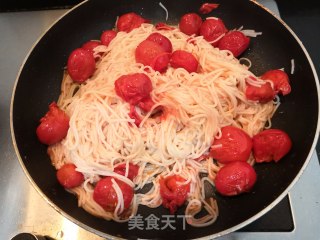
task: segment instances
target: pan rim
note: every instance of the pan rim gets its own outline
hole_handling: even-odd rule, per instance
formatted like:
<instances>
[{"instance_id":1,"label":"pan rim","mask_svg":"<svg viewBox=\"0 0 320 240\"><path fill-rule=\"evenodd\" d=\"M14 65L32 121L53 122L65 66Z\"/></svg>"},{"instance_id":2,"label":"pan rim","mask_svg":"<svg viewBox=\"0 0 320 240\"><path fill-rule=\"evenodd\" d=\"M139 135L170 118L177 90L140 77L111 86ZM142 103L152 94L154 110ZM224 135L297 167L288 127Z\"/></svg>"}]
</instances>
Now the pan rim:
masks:
<instances>
[{"instance_id":1,"label":"pan rim","mask_svg":"<svg viewBox=\"0 0 320 240\"><path fill-rule=\"evenodd\" d=\"M250 0L251 3L255 4L273 16L278 22L284 26L293 37L303 51L312 71L316 85L318 102L318 107L317 126L312 145L305 161L299 172L284 191L272 202L262 210L253 216L237 225L220 232L203 237L197 238L195 239L211 239L223 236L238 230L261 217L269 211L282 200L301 177L310 161L315 149L319 137L320 127L320 88L319 79L311 57L300 39L288 25L279 17L272 12L267 8L254 0ZM64 13L43 32L35 42L24 59L18 72L14 85L11 98L10 109L10 129L12 141L16 155L25 174L33 187L50 206L61 215L78 226L92 233L105 238L112 239L125 239L123 238L117 237L95 229L79 221L62 210L47 197L34 181L26 168L19 151L15 138L13 122L13 108L15 95L20 76L31 54L41 40L47 33L47 32L67 15L90 0L85 0Z\"/></svg>"}]
</instances>

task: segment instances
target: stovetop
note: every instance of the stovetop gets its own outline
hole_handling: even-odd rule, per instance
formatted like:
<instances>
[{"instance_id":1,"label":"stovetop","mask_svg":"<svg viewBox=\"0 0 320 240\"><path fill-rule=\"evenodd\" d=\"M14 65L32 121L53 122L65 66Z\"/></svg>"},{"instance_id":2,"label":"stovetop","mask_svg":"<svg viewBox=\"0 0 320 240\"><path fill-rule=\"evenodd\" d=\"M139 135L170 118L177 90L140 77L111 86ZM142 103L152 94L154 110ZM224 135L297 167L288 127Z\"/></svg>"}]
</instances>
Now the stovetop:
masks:
<instances>
[{"instance_id":1,"label":"stovetop","mask_svg":"<svg viewBox=\"0 0 320 240\"><path fill-rule=\"evenodd\" d=\"M0 161L0 189L3 190L0 196L0 225L0 239L9 239L19 232L33 232L40 235L46 235L59 240L87 239L100 240L103 239L79 227L56 212L33 188L22 171L12 146L10 138L9 117L9 107L13 85L21 63L34 42L53 21L61 16L67 10L55 10L34 12L0 13L0 30L1 34L0 43L0 66L1 78L0 95L3 100L0 104L2 116L0 124L0 146L2 154ZM317 239L320 234L318 224L320 220L320 189L317 185L320 181L319 163L318 156L314 153L303 175L286 197L271 210L259 219L239 230L220 239L246 239L250 240L269 239ZM293 23L293 29L300 37L305 36L304 31L299 28L295 29L297 19L291 16L290 12L283 10L288 2L282 0L279 6L282 17L288 24ZM276 4L273 0L259 0L275 13L279 14ZM306 46L312 57L320 63L320 56ZM308 16L310 21L310 15L306 15L301 8L295 12L295 16ZM309 45L313 46L313 40L319 38L313 34L313 39ZM77 1L68 0L71 4ZM59 5L55 7L63 7L66 5ZM320 154L320 143L318 148ZM303 34L299 35L300 30ZM316 22L310 23L316 25Z\"/></svg>"}]
</instances>

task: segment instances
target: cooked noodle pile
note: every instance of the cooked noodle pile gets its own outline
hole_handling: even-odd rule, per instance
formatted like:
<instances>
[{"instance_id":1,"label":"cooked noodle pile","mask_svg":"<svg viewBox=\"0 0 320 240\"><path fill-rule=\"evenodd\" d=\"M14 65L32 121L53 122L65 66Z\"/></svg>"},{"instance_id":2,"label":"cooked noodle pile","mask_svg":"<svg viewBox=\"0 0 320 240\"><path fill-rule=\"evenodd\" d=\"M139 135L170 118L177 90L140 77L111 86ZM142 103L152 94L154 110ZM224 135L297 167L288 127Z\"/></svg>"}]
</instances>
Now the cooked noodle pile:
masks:
<instances>
[{"instance_id":1,"label":"cooked noodle pile","mask_svg":"<svg viewBox=\"0 0 320 240\"><path fill-rule=\"evenodd\" d=\"M79 171L83 173L86 180L81 186L70 190L78 196L80 206L93 215L121 222L126 221L136 214L139 204L154 208L162 204L159 182L160 177L176 174L184 178L190 185L190 191L187 198L185 214L189 216L186 221L193 226L205 226L213 223L219 214L216 200L211 196L206 196L204 184L212 183L216 173L221 166L210 157L202 161L196 161L208 153L215 137L219 137L222 127L232 125L243 129L251 136L262 130L275 111L276 104L272 102L261 104L247 100L244 94L246 83L260 86L264 81L248 77L255 76L243 65L227 51L222 51L213 47L201 37L191 37L184 34L177 29L170 31L157 31L152 24L142 24L142 26L128 33L120 32L108 47L100 46L95 49L95 56L103 55L97 63L97 68L93 76L81 85L74 83L68 75L64 77L58 105L70 116L70 126L67 137L60 143L49 147L48 151L54 165L58 170L64 163L74 163ZM197 57L200 67L198 73L188 73L184 68L175 69L170 67L162 74L135 61L134 52L138 44L156 31L169 38L174 50L181 49L190 52ZM149 113L144 113L138 108L136 109L143 119L139 128L128 115L130 108L129 104L116 95L114 83L120 76L132 73L145 73L151 79L153 87L151 97L155 104ZM113 185L118 197L118 204L115 212L107 212L93 200L92 195L95 183L104 176L111 176L124 182L138 190L150 183L153 187L146 193L136 193L129 210L124 211L122 191L114 180ZM133 182L127 178L112 172L116 165L133 163L139 165L139 173ZM204 208L207 213L204 217L196 218L195 214ZM253 165L254 159L250 156L249 162ZM161 105L162 112L155 113ZM209 177L200 178L200 173Z\"/></svg>"}]
</instances>

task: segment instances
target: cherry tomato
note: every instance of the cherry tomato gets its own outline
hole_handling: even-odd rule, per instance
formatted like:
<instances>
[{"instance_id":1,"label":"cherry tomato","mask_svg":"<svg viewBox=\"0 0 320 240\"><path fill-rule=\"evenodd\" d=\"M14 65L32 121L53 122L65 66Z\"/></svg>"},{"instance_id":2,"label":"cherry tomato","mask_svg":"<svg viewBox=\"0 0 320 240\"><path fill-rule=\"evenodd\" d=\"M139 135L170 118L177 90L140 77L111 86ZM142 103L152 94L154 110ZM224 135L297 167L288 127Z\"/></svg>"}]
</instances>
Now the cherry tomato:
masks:
<instances>
[{"instance_id":1,"label":"cherry tomato","mask_svg":"<svg viewBox=\"0 0 320 240\"><path fill-rule=\"evenodd\" d=\"M221 38L221 39L218 44L218 48L221 50L228 50L232 52L235 58L236 57L237 57L243 53L248 47L250 42L250 38L246 37L242 32L238 31L231 31Z\"/></svg>"},{"instance_id":2,"label":"cherry tomato","mask_svg":"<svg viewBox=\"0 0 320 240\"><path fill-rule=\"evenodd\" d=\"M113 177L106 177L98 181L94 189L93 196L94 201L107 211L112 212L114 212L118 202L118 198L116 192L113 187L112 178ZM115 181L118 185L121 190L123 195L124 205L124 209L128 209L130 206L133 196L133 189L127 184L117 179L114 179Z\"/></svg>"},{"instance_id":3,"label":"cherry tomato","mask_svg":"<svg viewBox=\"0 0 320 240\"><path fill-rule=\"evenodd\" d=\"M162 47L165 52L171 53L172 51L172 44L170 40L166 37L163 35L159 33L155 32L155 33L150 34L147 39L148 40L152 41L158 44Z\"/></svg>"},{"instance_id":4,"label":"cherry tomato","mask_svg":"<svg viewBox=\"0 0 320 240\"><path fill-rule=\"evenodd\" d=\"M202 23L202 19L201 18L198 14L194 13L189 13L182 16L179 23L179 27L182 32L188 35L193 35L191 34L199 35L199 31Z\"/></svg>"},{"instance_id":5,"label":"cherry tomato","mask_svg":"<svg viewBox=\"0 0 320 240\"><path fill-rule=\"evenodd\" d=\"M259 87L253 86L248 84L246 88L246 92L245 93L246 97L248 100L257 101L261 103L265 103L270 101L274 99L275 95L275 93L270 83L268 82L264 83L266 84L261 85L261 87Z\"/></svg>"},{"instance_id":6,"label":"cherry tomato","mask_svg":"<svg viewBox=\"0 0 320 240\"><path fill-rule=\"evenodd\" d=\"M106 46L109 46L110 42L116 37L117 33L116 31L112 30L108 30L104 31L101 35L100 39L102 44Z\"/></svg>"},{"instance_id":7,"label":"cherry tomato","mask_svg":"<svg viewBox=\"0 0 320 240\"><path fill-rule=\"evenodd\" d=\"M67 114L59 108L55 102L52 102L49 106L49 110L45 115L45 116L40 119L40 125L37 127L36 132L38 138L40 142L47 145L51 145L59 142L64 138L66 137L69 127L69 118Z\"/></svg>"},{"instance_id":8,"label":"cherry tomato","mask_svg":"<svg viewBox=\"0 0 320 240\"><path fill-rule=\"evenodd\" d=\"M190 53L186 51L182 50L177 50L172 53L170 61L170 65L174 68L183 68L189 72L189 73L193 72L197 72L198 66L199 64L197 59Z\"/></svg>"},{"instance_id":9,"label":"cherry tomato","mask_svg":"<svg viewBox=\"0 0 320 240\"><path fill-rule=\"evenodd\" d=\"M291 91L291 87L289 82L289 78L287 74L283 71L278 69L274 70L270 70L265 73L261 76L261 79L266 80L271 80L273 83L274 87L274 91L277 93L281 93L282 95L286 95L290 93Z\"/></svg>"},{"instance_id":10,"label":"cherry tomato","mask_svg":"<svg viewBox=\"0 0 320 240\"><path fill-rule=\"evenodd\" d=\"M115 90L118 96L122 98L125 101L133 105L137 104L144 99L148 98L150 97L150 93L152 90L152 84L150 79L146 74L140 73L136 73L132 74L124 75L118 78L115 82Z\"/></svg>"},{"instance_id":11,"label":"cherry tomato","mask_svg":"<svg viewBox=\"0 0 320 240\"><path fill-rule=\"evenodd\" d=\"M68 59L67 67L70 77L76 82L81 83L85 81L90 77L91 77L95 70L95 60L92 54L88 51L84 49L80 48L73 50Z\"/></svg>"},{"instance_id":12,"label":"cherry tomato","mask_svg":"<svg viewBox=\"0 0 320 240\"><path fill-rule=\"evenodd\" d=\"M185 201L189 192L190 192L190 183L186 184L182 184L187 180L178 175L173 175L165 178L160 178L160 194L162 198L162 203L164 207L169 209L171 214L174 214L178 207L184 204Z\"/></svg>"},{"instance_id":13,"label":"cherry tomato","mask_svg":"<svg viewBox=\"0 0 320 240\"><path fill-rule=\"evenodd\" d=\"M157 43L153 41L149 40L144 40L138 45L135 51L135 56L136 62L141 63L145 65L150 66L151 62L159 55L165 52L163 48Z\"/></svg>"},{"instance_id":14,"label":"cherry tomato","mask_svg":"<svg viewBox=\"0 0 320 240\"><path fill-rule=\"evenodd\" d=\"M277 129L269 129L263 131L259 133L253 137L253 152L256 162L260 163L263 162L269 162L273 160L277 162L285 156L290 150L292 146L292 142L288 134L281 130Z\"/></svg>"},{"instance_id":15,"label":"cherry tomato","mask_svg":"<svg viewBox=\"0 0 320 240\"><path fill-rule=\"evenodd\" d=\"M222 164L226 164L231 162L240 161L244 162L247 161L251 153L252 147L252 140L248 134L241 129L236 127L231 126L227 126L220 129L222 134L220 139L215 139L211 147L210 152L210 156L212 157Z\"/></svg>"},{"instance_id":16,"label":"cherry tomato","mask_svg":"<svg viewBox=\"0 0 320 240\"><path fill-rule=\"evenodd\" d=\"M202 4L199 10L200 13L203 14L207 14L214 10L214 9L218 8L219 4L211 3L205 3L203 4Z\"/></svg>"},{"instance_id":17,"label":"cherry tomato","mask_svg":"<svg viewBox=\"0 0 320 240\"><path fill-rule=\"evenodd\" d=\"M173 27L172 27L162 22L160 22L155 25L155 26L157 30L172 30L175 28Z\"/></svg>"},{"instance_id":18,"label":"cherry tomato","mask_svg":"<svg viewBox=\"0 0 320 240\"><path fill-rule=\"evenodd\" d=\"M130 32L132 30L141 26L142 23L148 23L149 21L136 14L132 12L130 12L119 17L118 21L117 22L117 27L118 31Z\"/></svg>"},{"instance_id":19,"label":"cherry tomato","mask_svg":"<svg viewBox=\"0 0 320 240\"><path fill-rule=\"evenodd\" d=\"M127 177L131 180L133 180L138 174L139 170L139 166L137 165L135 165L131 163L129 163L129 168L128 175ZM114 172L119 174L125 176L126 170L126 164L124 163L122 164L121 164L116 167L115 166Z\"/></svg>"},{"instance_id":20,"label":"cherry tomato","mask_svg":"<svg viewBox=\"0 0 320 240\"><path fill-rule=\"evenodd\" d=\"M98 41L94 41L92 40L90 41L89 41L85 43L81 46L81 48L86 50L93 54L94 54L94 48L96 48L96 47L101 45L102 44Z\"/></svg>"},{"instance_id":21,"label":"cherry tomato","mask_svg":"<svg viewBox=\"0 0 320 240\"><path fill-rule=\"evenodd\" d=\"M147 66L151 66L154 70L161 72L165 70L167 67L170 59L169 58L168 53L165 52L162 46L155 42L150 40L143 40L137 47L135 51L135 56L136 62L141 63Z\"/></svg>"},{"instance_id":22,"label":"cherry tomato","mask_svg":"<svg viewBox=\"0 0 320 240\"><path fill-rule=\"evenodd\" d=\"M206 19L202 24L200 28L200 35L202 35L206 41L207 40L209 42L213 42L211 43L215 48L218 44L220 42L216 40L219 38L219 37L227 32L227 29L221 19Z\"/></svg>"},{"instance_id":23,"label":"cherry tomato","mask_svg":"<svg viewBox=\"0 0 320 240\"><path fill-rule=\"evenodd\" d=\"M71 164L67 163L69 164L65 164L57 171L56 175L59 182L64 188L73 188L81 185L84 181L84 177L82 173L77 171L76 170L76 166L73 164Z\"/></svg>"},{"instance_id":24,"label":"cherry tomato","mask_svg":"<svg viewBox=\"0 0 320 240\"><path fill-rule=\"evenodd\" d=\"M257 176L255 171L252 166L251 166L246 162L234 162L226 165L221 168L218 172L214 181L216 189L221 195L228 196L234 196L240 194L244 192L249 192L255 184Z\"/></svg>"}]
</instances>

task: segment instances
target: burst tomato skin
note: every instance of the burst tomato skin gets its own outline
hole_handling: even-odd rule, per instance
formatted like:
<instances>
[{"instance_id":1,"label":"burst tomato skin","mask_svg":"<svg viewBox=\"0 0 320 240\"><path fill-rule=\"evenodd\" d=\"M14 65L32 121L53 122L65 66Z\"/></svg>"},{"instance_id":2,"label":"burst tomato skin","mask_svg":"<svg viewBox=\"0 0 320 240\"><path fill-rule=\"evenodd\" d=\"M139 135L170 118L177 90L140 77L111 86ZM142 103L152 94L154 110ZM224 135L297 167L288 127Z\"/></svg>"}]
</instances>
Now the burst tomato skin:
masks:
<instances>
[{"instance_id":1,"label":"burst tomato skin","mask_svg":"<svg viewBox=\"0 0 320 240\"><path fill-rule=\"evenodd\" d=\"M157 30L172 30L175 28L173 27L172 27L162 22L160 22L155 25L155 26Z\"/></svg>"},{"instance_id":2,"label":"burst tomato skin","mask_svg":"<svg viewBox=\"0 0 320 240\"><path fill-rule=\"evenodd\" d=\"M155 32L155 33L150 34L147 39L148 40L152 41L158 44L162 47L165 52L171 53L172 51L172 44L170 40L165 36L159 33Z\"/></svg>"},{"instance_id":3,"label":"burst tomato skin","mask_svg":"<svg viewBox=\"0 0 320 240\"><path fill-rule=\"evenodd\" d=\"M115 82L115 90L118 96L122 98L125 101L133 105L137 105L142 100L150 97L150 93L152 90L152 84L150 79L146 74L140 73L136 73L132 74L124 75L118 78Z\"/></svg>"},{"instance_id":4,"label":"burst tomato skin","mask_svg":"<svg viewBox=\"0 0 320 240\"><path fill-rule=\"evenodd\" d=\"M160 73L164 72L167 68L170 61L170 54L166 52L160 54L154 58L150 65L154 70L160 72Z\"/></svg>"},{"instance_id":5,"label":"burst tomato skin","mask_svg":"<svg viewBox=\"0 0 320 240\"><path fill-rule=\"evenodd\" d=\"M116 37L117 33L116 31L112 30L107 30L105 31L101 34L100 39L101 43L106 46L109 46L110 42Z\"/></svg>"},{"instance_id":6,"label":"burst tomato skin","mask_svg":"<svg viewBox=\"0 0 320 240\"><path fill-rule=\"evenodd\" d=\"M226 165L221 168L218 172L214 181L216 189L221 195L228 196L234 196L245 192L249 192L255 184L257 178L256 173L252 166L251 166L246 162L241 162L233 162Z\"/></svg>"},{"instance_id":7,"label":"burst tomato skin","mask_svg":"<svg viewBox=\"0 0 320 240\"><path fill-rule=\"evenodd\" d=\"M219 162L223 164L227 164L227 163L239 161L243 162L247 161L251 153L252 147L252 140L248 134L241 129L236 127L230 126L226 126L221 129L222 135L220 139L215 139L213 144L210 150L210 156L217 160Z\"/></svg>"},{"instance_id":8,"label":"burst tomato skin","mask_svg":"<svg viewBox=\"0 0 320 240\"><path fill-rule=\"evenodd\" d=\"M154 70L161 72L163 72L167 67L169 63L170 58L169 57L169 53L165 52L162 46L155 42L147 39L147 40L142 41L137 47L135 51L135 58L137 63L141 63L147 66L151 66Z\"/></svg>"},{"instance_id":9,"label":"burst tomato skin","mask_svg":"<svg viewBox=\"0 0 320 240\"><path fill-rule=\"evenodd\" d=\"M219 37L227 32L227 29L221 19L206 19L202 24L200 28L200 35L204 37L204 39L208 41L209 42L213 42L211 43L215 48L218 44L220 42L216 40L219 38Z\"/></svg>"},{"instance_id":10,"label":"burst tomato skin","mask_svg":"<svg viewBox=\"0 0 320 240\"><path fill-rule=\"evenodd\" d=\"M259 133L253 137L253 152L256 162L260 163L263 162L271 162L273 159L276 163L285 156L290 150L292 146L292 141L287 133L279 129L268 129Z\"/></svg>"},{"instance_id":11,"label":"burst tomato skin","mask_svg":"<svg viewBox=\"0 0 320 240\"><path fill-rule=\"evenodd\" d=\"M245 95L248 100L257 101L261 103L265 103L273 100L275 96L275 93L269 82L264 83L266 84L261 85L261 87L259 87L253 86L248 84L246 88Z\"/></svg>"},{"instance_id":12,"label":"burst tomato skin","mask_svg":"<svg viewBox=\"0 0 320 240\"><path fill-rule=\"evenodd\" d=\"M36 132L38 138L40 142L47 145L51 145L59 142L64 138L66 137L69 127L69 118L67 114L59 108L55 102L52 102L49 106L49 110L45 115L45 116L40 119L40 125L37 127Z\"/></svg>"},{"instance_id":13,"label":"burst tomato skin","mask_svg":"<svg viewBox=\"0 0 320 240\"><path fill-rule=\"evenodd\" d=\"M136 28L140 27L142 23L148 23L149 21L136 14L137 13L130 12L119 17L118 21L117 22L117 27L118 31L130 32L131 31Z\"/></svg>"},{"instance_id":14,"label":"burst tomato skin","mask_svg":"<svg viewBox=\"0 0 320 240\"><path fill-rule=\"evenodd\" d=\"M214 9L218 8L219 4L211 3L205 3L203 4L202 4L199 10L200 13L203 14L207 14L214 10Z\"/></svg>"},{"instance_id":15,"label":"burst tomato skin","mask_svg":"<svg viewBox=\"0 0 320 240\"><path fill-rule=\"evenodd\" d=\"M261 79L266 80L270 80L273 82L274 86L274 91L277 93L275 94L281 93L282 95L286 95L290 93L291 92L291 88L288 75L283 71L278 69L274 70L270 70L264 73L261 77Z\"/></svg>"},{"instance_id":16,"label":"burst tomato skin","mask_svg":"<svg viewBox=\"0 0 320 240\"><path fill-rule=\"evenodd\" d=\"M242 32L238 31L231 31L221 38L218 44L218 48L221 50L228 50L232 52L235 58L236 57L237 57L243 53L248 47L250 43L250 38L246 37Z\"/></svg>"},{"instance_id":17,"label":"burst tomato skin","mask_svg":"<svg viewBox=\"0 0 320 240\"><path fill-rule=\"evenodd\" d=\"M190 53L186 51L182 50L177 50L172 53L170 61L170 65L174 68L183 68L189 72L189 73L196 72L198 72L197 71L199 64L197 59Z\"/></svg>"},{"instance_id":18,"label":"burst tomato skin","mask_svg":"<svg viewBox=\"0 0 320 240\"><path fill-rule=\"evenodd\" d=\"M129 168L128 175L127 177L132 181L138 174L139 170L139 166L135 165L131 163L129 163ZM121 164L116 167L115 166L114 172L115 172L121 175L125 176L126 170L126 164L124 163L122 164Z\"/></svg>"},{"instance_id":19,"label":"burst tomato skin","mask_svg":"<svg viewBox=\"0 0 320 240\"><path fill-rule=\"evenodd\" d=\"M139 127L140 123L141 123L141 119L135 108L135 105L146 107L142 110L150 110L153 102L150 97L150 94L152 90L152 83L150 79L146 74L140 73L135 73L133 74L124 75L118 78L115 82L115 90L118 96L122 98L122 99L130 104L130 110L129 114L130 118L135 120L135 125Z\"/></svg>"},{"instance_id":20,"label":"burst tomato skin","mask_svg":"<svg viewBox=\"0 0 320 240\"><path fill-rule=\"evenodd\" d=\"M182 32L188 35L194 35L192 34L198 35L202 23L202 19L201 18L198 14L194 13L187 13L181 17L179 24L179 28L181 31Z\"/></svg>"},{"instance_id":21,"label":"burst tomato skin","mask_svg":"<svg viewBox=\"0 0 320 240\"><path fill-rule=\"evenodd\" d=\"M186 184L181 184L177 182L185 182L186 180L180 176L178 175L173 175L165 178L160 177L160 194L162 199L162 203L164 207L169 209L171 214L174 214L178 207L184 204L185 201L189 192L190 192L190 183Z\"/></svg>"},{"instance_id":22,"label":"burst tomato skin","mask_svg":"<svg viewBox=\"0 0 320 240\"><path fill-rule=\"evenodd\" d=\"M129 114L128 114L130 118L135 120L134 123L137 127L139 127L141 122L142 122L142 120L139 114L138 114L134 105L130 105L130 110Z\"/></svg>"},{"instance_id":23,"label":"burst tomato skin","mask_svg":"<svg viewBox=\"0 0 320 240\"><path fill-rule=\"evenodd\" d=\"M69 163L64 165L59 169L58 170L56 174L58 181L64 188L73 188L81 185L84 181L84 177L82 173L77 171L76 170L76 166L73 164L69 164Z\"/></svg>"},{"instance_id":24,"label":"burst tomato skin","mask_svg":"<svg viewBox=\"0 0 320 240\"><path fill-rule=\"evenodd\" d=\"M149 112L155 103L153 102L151 98L146 98L139 102L138 106L144 111L147 112Z\"/></svg>"},{"instance_id":25,"label":"burst tomato skin","mask_svg":"<svg viewBox=\"0 0 320 240\"><path fill-rule=\"evenodd\" d=\"M118 202L118 198L116 192L113 187L112 178L113 177L105 177L98 181L94 189L93 196L94 201L100 205L103 209L110 212L114 212ZM127 184L117 179L114 179L118 185L122 192L124 201L124 209L128 209L129 208L133 198L134 193L132 187L131 187Z\"/></svg>"},{"instance_id":26,"label":"burst tomato skin","mask_svg":"<svg viewBox=\"0 0 320 240\"><path fill-rule=\"evenodd\" d=\"M67 65L67 69L69 74L73 81L80 83L82 83L92 76L95 70L95 60L93 56L93 54L86 50L81 48L78 48L71 52L71 53L68 59Z\"/></svg>"}]
</instances>

